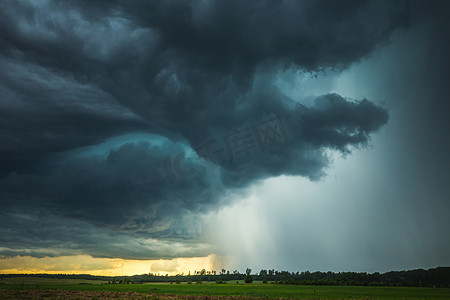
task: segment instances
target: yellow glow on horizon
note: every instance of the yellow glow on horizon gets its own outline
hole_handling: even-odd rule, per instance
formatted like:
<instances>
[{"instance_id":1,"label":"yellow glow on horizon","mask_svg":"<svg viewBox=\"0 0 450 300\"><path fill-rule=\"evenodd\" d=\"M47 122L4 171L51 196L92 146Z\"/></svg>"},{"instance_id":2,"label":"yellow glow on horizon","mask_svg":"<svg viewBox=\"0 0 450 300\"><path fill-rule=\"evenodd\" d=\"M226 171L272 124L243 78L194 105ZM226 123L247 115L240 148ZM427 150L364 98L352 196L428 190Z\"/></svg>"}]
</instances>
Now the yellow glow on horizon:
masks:
<instances>
[{"instance_id":1,"label":"yellow glow on horizon","mask_svg":"<svg viewBox=\"0 0 450 300\"><path fill-rule=\"evenodd\" d=\"M115 258L96 258L86 255L47 257L39 258L28 256L20 256L0 258L0 273L5 274L35 274L39 273L60 274L86 274L111 276L134 275L146 274L151 273L163 275L168 274L170 275L194 273L194 271L204 269L209 270L213 270L217 259L216 255L212 254L206 257L176 258L169 260L134 260Z\"/></svg>"}]
</instances>

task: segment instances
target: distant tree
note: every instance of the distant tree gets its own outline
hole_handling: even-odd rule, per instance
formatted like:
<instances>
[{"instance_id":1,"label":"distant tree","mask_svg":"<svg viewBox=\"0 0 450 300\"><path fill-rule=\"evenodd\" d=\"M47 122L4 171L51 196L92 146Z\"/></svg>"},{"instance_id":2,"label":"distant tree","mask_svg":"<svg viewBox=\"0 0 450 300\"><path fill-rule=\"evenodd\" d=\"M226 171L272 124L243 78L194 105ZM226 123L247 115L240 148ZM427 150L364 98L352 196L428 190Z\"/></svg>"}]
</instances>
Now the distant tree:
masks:
<instances>
[{"instance_id":1,"label":"distant tree","mask_svg":"<svg viewBox=\"0 0 450 300\"><path fill-rule=\"evenodd\" d=\"M251 269L249 268L247 268L245 272L246 276L244 281L246 282L244 283L252 283L253 281L253 279L251 275Z\"/></svg>"},{"instance_id":2,"label":"distant tree","mask_svg":"<svg viewBox=\"0 0 450 300\"><path fill-rule=\"evenodd\" d=\"M252 283L253 281L253 279L251 275L246 275L245 280L244 279L245 283Z\"/></svg>"},{"instance_id":3,"label":"distant tree","mask_svg":"<svg viewBox=\"0 0 450 300\"><path fill-rule=\"evenodd\" d=\"M268 273L267 270L262 269L259 273L259 276L267 276Z\"/></svg>"}]
</instances>

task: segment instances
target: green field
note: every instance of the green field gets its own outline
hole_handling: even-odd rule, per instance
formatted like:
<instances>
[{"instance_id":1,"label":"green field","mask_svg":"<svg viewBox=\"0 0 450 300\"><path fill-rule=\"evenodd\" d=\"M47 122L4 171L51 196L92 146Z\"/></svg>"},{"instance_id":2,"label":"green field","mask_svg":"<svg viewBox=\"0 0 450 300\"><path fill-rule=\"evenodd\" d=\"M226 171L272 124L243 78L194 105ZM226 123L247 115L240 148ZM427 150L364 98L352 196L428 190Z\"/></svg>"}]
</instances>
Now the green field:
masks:
<instances>
[{"instance_id":1,"label":"green field","mask_svg":"<svg viewBox=\"0 0 450 300\"><path fill-rule=\"evenodd\" d=\"M236 282L225 284L206 283L200 284L189 284L185 283L177 284L159 283L137 284L105 284L98 281L65 279L67 280L54 279L28 278L9 278L0 280L0 289L21 290L69 290L92 291L136 292L145 293L180 295L207 295L236 296L264 297L275 298L320 299L450 299L450 289L438 288L394 287L372 287L350 286L302 286L267 284L256 283L250 284L236 284Z\"/></svg>"}]
</instances>

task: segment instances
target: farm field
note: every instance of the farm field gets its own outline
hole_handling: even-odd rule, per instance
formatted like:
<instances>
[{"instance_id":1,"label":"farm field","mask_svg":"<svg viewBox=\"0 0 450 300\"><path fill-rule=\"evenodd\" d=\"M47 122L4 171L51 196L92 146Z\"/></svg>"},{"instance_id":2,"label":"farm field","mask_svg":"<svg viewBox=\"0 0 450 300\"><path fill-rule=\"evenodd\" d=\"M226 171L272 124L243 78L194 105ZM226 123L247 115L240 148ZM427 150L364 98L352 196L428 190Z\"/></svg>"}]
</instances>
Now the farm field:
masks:
<instances>
[{"instance_id":1,"label":"farm field","mask_svg":"<svg viewBox=\"0 0 450 300\"><path fill-rule=\"evenodd\" d=\"M67 299L71 298L86 299L107 299L111 298L132 299L174 299L178 298L191 299L218 298L213 296L221 296L227 298L232 296L247 297L276 298L319 299L450 299L450 289L440 288L392 287L331 286L306 286L263 284L259 283L247 284L230 283L226 284L216 284L208 281L201 284L191 284L183 283L179 284L157 283L135 284L106 284L102 282L90 280L23 278L12 278L0 280L0 299Z\"/></svg>"}]
</instances>

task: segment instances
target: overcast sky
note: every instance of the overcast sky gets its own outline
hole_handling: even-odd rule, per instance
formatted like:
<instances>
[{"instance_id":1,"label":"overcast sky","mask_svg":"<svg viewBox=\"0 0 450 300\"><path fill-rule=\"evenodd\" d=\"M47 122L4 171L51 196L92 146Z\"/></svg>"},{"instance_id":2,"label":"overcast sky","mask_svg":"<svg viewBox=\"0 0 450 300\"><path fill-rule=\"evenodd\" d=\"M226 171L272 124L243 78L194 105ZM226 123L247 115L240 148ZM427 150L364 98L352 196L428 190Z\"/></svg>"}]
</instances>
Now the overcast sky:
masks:
<instances>
[{"instance_id":1,"label":"overcast sky","mask_svg":"<svg viewBox=\"0 0 450 300\"><path fill-rule=\"evenodd\" d=\"M450 171L450 84L450 6L447 1L175 1L168 2L86 1L1 1L0 10L0 271L18 269L22 258L48 266L48 260L71 256L80 258L78 264L94 264L95 259L162 261L150 270L176 272L184 261L191 268L262 269L356 271L380 271L448 266L450 245ZM71 271L64 259L59 261L58 270Z\"/></svg>"}]
</instances>

